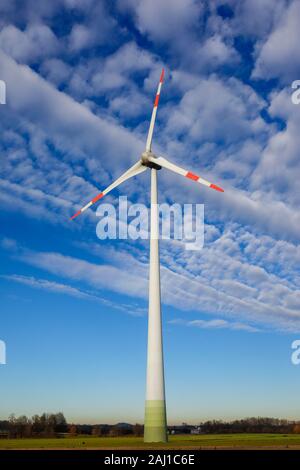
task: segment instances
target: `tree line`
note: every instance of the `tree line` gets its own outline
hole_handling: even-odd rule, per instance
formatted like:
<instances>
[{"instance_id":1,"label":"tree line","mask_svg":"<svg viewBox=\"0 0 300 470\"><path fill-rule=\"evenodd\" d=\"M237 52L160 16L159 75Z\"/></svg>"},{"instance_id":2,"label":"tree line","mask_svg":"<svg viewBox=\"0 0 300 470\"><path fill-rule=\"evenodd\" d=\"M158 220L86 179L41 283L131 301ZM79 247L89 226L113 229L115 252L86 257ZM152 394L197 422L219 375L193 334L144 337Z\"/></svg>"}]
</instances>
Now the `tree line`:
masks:
<instances>
[{"instance_id":1,"label":"tree line","mask_svg":"<svg viewBox=\"0 0 300 470\"><path fill-rule=\"evenodd\" d=\"M14 438L45 437L58 437L82 435L105 436L113 436L130 435L141 436L143 433L143 426L139 424L132 425L127 423L119 423L115 425L103 424L92 425L86 424L81 424L67 423L64 415L61 411L57 413L44 413L40 415L35 415L30 418L24 415L17 417L12 413L7 420L0 420L0 437Z\"/></svg>"},{"instance_id":2,"label":"tree line","mask_svg":"<svg viewBox=\"0 0 300 470\"><path fill-rule=\"evenodd\" d=\"M57 413L44 413L40 415L35 415L30 418L24 415L17 417L14 414L10 415L8 420L0 420L0 437L14 438L35 437L58 437L82 435L103 436L119 436L126 435L143 436L143 425L139 424L119 423L114 425L104 424L95 424L97 425L67 423L64 415L61 411ZM231 421L213 420L201 422L197 426L184 423L178 426L169 426L168 428L170 433L189 433L194 432L206 434L243 433L279 433L283 434L296 433L300 433L300 422L290 421L282 419L263 417L253 417Z\"/></svg>"},{"instance_id":3,"label":"tree line","mask_svg":"<svg viewBox=\"0 0 300 470\"><path fill-rule=\"evenodd\" d=\"M0 434L7 434L7 436L11 438L40 436L49 437L54 437L59 433L64 433L68 431L68 425L62 411L54 414L44 413L41 415L35 415L30 418L24 415L17 417L13 414L10 415L8 420L0 421Z\"/></svg>"},{"instance_id":4,"label":"tree line","mask_svg":"<svg viewBox=\"0 0 300 470\"><path fill-rule=\"evenodd\" d=\"M176 432L189 433L193 430L198 429L200 433L207 434L246 433L277 433L281 434L300 433L300 422L274 418L264 417L251 417L238 420L229 421L217 420L211 420L203 422L200 422L198 426L192 426L184 423L180 426L174 426L173 429Z\"/></svg>"}]
</instances>

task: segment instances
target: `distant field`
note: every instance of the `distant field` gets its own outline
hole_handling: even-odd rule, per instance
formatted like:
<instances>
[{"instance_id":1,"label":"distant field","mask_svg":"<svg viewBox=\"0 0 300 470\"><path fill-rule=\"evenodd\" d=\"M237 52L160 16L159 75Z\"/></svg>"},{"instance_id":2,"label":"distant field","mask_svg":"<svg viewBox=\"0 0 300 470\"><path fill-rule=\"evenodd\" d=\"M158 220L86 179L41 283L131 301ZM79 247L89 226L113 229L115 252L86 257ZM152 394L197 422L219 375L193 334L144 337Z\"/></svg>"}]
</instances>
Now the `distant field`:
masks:
<instances>
[{"instance_id":1,"label":"distant field","mask_svg":"<svg viewBox=\"0 0 300 470\"><path fill-rule=\"evenodd\" d=\"M300 435L294 434L221 434L217 435L180 435L170 436L168 444L144 444L143 438L133 437L101 437L79 436L72 438L51 438L11 439L0 439L0 450L11 449L123 449L159 449L165 448L169 449L176 448L196 449L203 448L285 448L300 448Z\"/></svg>"}]
</instances>

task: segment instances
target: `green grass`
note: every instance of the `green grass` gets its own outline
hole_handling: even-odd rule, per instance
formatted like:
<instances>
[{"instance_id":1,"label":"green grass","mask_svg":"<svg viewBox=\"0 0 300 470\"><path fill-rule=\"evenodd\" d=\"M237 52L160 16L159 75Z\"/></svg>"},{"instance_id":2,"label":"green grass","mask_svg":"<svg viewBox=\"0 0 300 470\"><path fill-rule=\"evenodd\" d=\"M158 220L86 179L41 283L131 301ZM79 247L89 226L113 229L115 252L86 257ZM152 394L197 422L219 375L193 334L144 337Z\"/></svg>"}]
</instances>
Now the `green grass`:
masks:
<instances>
[{"instance_id":1,"label":"green grass","mask_svg":"<svg viewBox=\"0 0 300 470\"><path fill-rule=\"evenodd\" d=\"M133 437L97 437L83 436L60 438L0 439L0 450L8 449L85 449L90 448L101 449L116 449L129 448L133 449L186 448L214 447L219 448L228 447L232 448L257 447L273 447L300 446L300 435L294 434L220 434L218 435L178 435L170 436L168 444L144 444L143 438Z\"/></svg>"}]
</instances>

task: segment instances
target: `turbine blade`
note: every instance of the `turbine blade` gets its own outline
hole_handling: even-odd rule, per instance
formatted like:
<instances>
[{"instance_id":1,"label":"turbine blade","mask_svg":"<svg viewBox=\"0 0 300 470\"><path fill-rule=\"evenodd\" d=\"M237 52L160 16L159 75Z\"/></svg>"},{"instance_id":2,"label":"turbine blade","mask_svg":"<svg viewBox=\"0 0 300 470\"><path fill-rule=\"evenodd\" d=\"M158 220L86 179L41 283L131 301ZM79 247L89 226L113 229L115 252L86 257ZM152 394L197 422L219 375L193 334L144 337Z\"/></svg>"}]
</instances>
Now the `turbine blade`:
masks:
<instances>
[{"instance_id":1,"label":"turbine blade","mask_svg":"<svg viewBox=\"0 0 300 470\"><path fill-rule=\"evenodd\" d=\"M178 174L179 174L192 180L199 183L216 190L221 192L225 191L220 187L208 181L200 176L195 174L180 167L170 162L166 159L162 157L155 158L153 157L149 157L150 161Z\"/></svg>"},{"instance_id":2,"label":"turbine blade","mask_svg":"<svg viewBox=\"0 0 300 470\"><path fill-rule=\"evenodd\" d=\"M147 169L147 167L142 165L141 161L139 161L136 163L124 173L116 180L104 190L96 195L96 196L70 218L71 220L75 218L90 207L99 200L107 194L112 190L128 179L139 174L143 172Z\"/></svg>"},{"instance_id":3,"label":"turbine blade","mask_svg":"<svg viewBox=\"0 0 300 470\"><path fill-rule=\"evenodd\" d=\"M155 99L152 114L148 133L146 145L146 151L151 151L151 149L153 133L155 122L157 111L160 95L162 85L164 77L164 69L163 67L161 74Z\"/></svg>"}]
</instances>

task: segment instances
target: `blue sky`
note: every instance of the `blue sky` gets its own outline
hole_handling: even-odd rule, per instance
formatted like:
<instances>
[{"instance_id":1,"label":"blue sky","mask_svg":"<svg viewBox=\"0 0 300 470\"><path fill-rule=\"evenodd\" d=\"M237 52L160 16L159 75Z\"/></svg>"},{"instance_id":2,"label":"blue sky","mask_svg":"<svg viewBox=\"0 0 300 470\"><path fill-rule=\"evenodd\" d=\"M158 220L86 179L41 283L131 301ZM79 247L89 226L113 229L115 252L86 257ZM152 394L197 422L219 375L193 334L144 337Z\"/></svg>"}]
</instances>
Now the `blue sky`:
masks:
<instances>
[{"instance_id":1,"label":"blue sky","mask_svg":"<svg viewBox=\"0 0 300 470\"><path fill-rule=\"evenodd\" d=\"M97 219L94 207L71 224L69 217L137 160L144 146L158 80L162 66L166 71L152 148L176 163L220 185L226 190L222 195L163 171L159 172L160 202L205 203L205 246L200 252L186 251L183 243L161 241L161 262L166 384L169 423L261 415L300 419L299 403L300 368L291 364L291 343L300 336L299 245L300 222L299 107L291 102L291 83L300 78L298 43L300 2L283 0L214 0L203 2L192 0L125 0L113 2L82 0L22 1L2 0L0 7L0 78L7 84L7 104L0 107L1 142L0 210L1 228L1 311L0 338L7 344L7 366L0 365L0 415L3 419L12 413L29 415L46 411L64 411L69 421L86 422L142 421L145 386L147 315L148 243L129 240L100 241L96 236ZM119 195L127 195L130 203L149 201L149 171L107 195L107 201L117 204Z\"/></svg>"}]
</instances>

